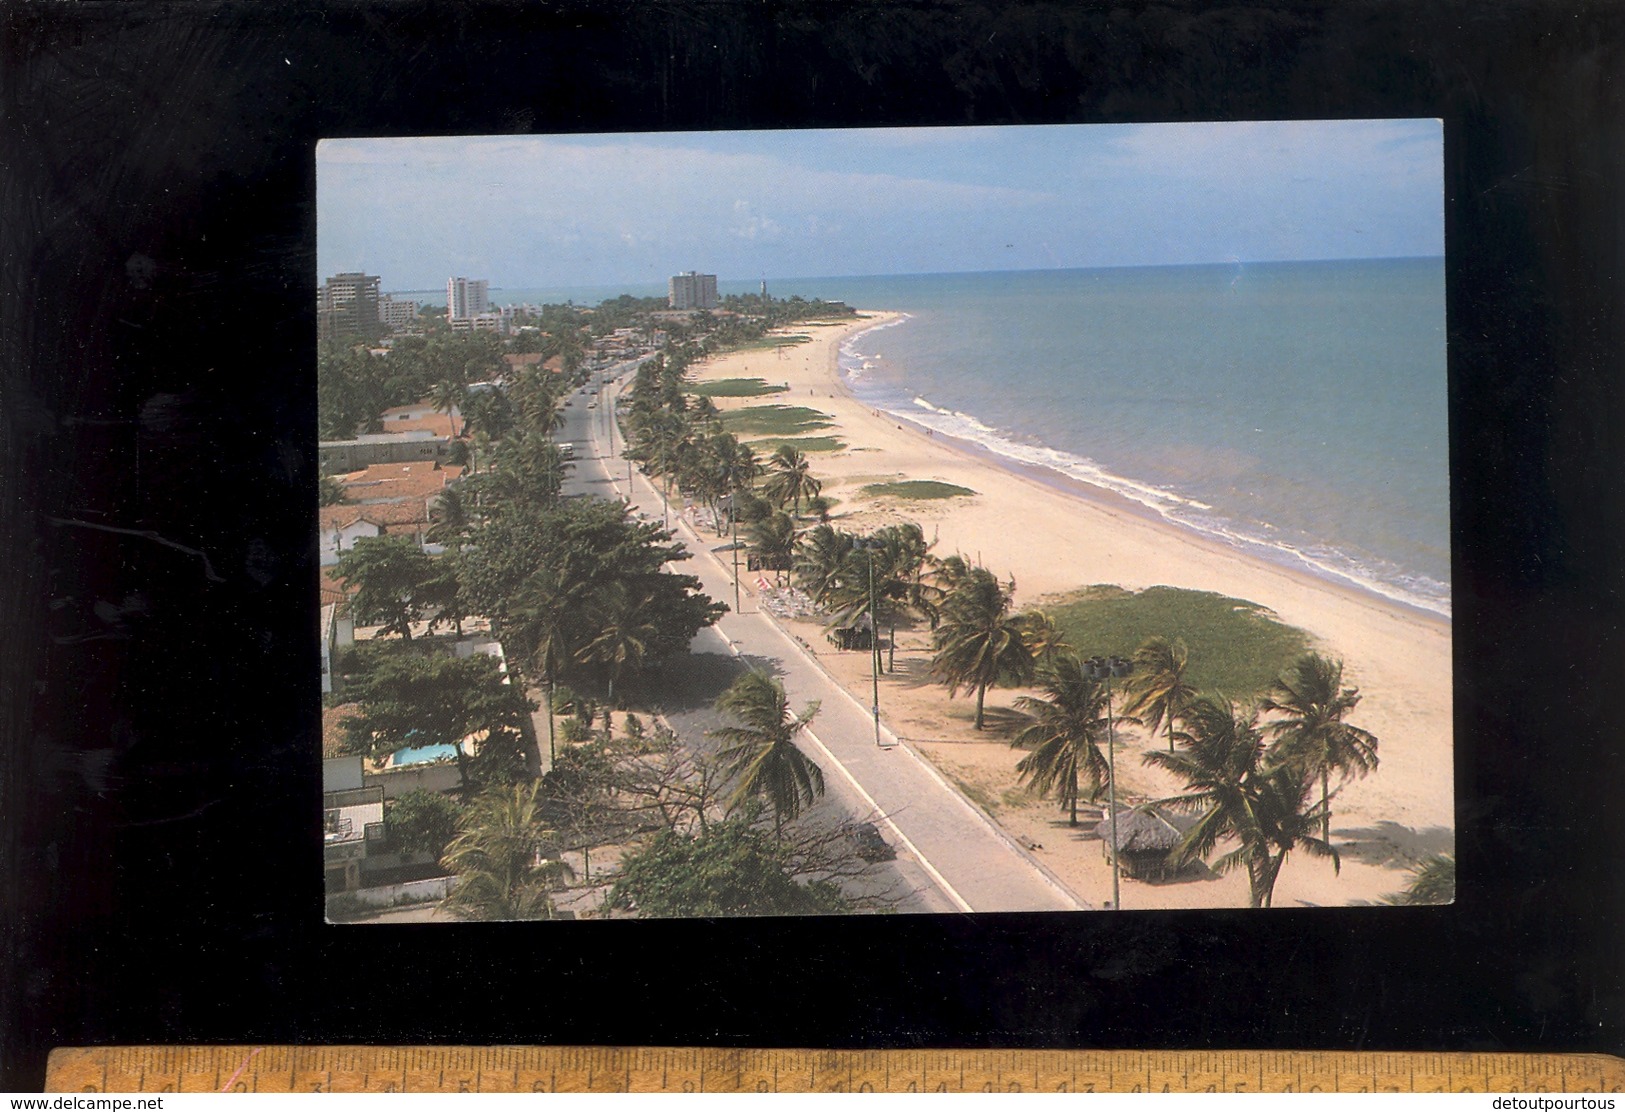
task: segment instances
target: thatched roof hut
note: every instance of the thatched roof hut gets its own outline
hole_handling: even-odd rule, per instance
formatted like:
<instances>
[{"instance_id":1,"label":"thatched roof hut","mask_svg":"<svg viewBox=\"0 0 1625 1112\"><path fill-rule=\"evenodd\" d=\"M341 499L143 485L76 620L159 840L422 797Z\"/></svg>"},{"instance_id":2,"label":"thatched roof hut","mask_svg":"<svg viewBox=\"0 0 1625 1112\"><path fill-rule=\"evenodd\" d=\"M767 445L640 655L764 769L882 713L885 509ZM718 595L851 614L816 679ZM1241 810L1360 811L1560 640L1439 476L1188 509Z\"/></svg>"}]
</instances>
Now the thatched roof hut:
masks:
<instances>
[{"instance_id":1,"label":"thatched roof hut","mask_svg":"<svg viewBox=\"0 0 1625 1112\"><path fill-rule=\"evenodd\" d=\"M1174 873L1168 863L1168 854L1183 838L1182 832L1149 805L1128 809L1119 809L1117 816L1116 848L1124 870L1128 875L1143 879L1159 879ZM1105 847L1112 845L1112 820L1108 814L1095 828Z\"/></svg>"}]
</instances>

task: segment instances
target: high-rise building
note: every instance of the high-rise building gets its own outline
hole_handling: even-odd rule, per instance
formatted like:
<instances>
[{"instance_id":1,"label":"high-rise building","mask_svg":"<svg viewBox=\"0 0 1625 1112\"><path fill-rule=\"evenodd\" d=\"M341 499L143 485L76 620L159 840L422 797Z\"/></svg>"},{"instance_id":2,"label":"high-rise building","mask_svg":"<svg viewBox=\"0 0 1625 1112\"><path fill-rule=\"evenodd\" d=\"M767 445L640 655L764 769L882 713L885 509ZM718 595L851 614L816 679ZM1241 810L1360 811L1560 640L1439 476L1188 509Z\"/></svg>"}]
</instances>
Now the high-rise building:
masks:
<instances>
[{"instance_id":1,"label":"high-rise building","mask_svg":"<svg viewBox=\"0 0 1625 1112\"><path fill-rule=\"evenodd\" d=\"M679 310L690 309L713 310L718 304L717 279L715 274L702 274L691 271L670 277L668 291L668 303L670 308Z\"/></svg>"},{"instance_id":2,"label":"high-rise building","mask_svg":"<svg viewBox=\"0 0 1625 1112\"><path fill-rule=\"evenodd\" d=\"M447 312L448 320L471 318L486 312L489 307L489 282L485 280L452 277L447 280Z\"/></svg>"},{"instance_id":3,"label":"high-rise building","mask_svg":"<svg viewBox=\"0 0 1625 1112\"><path fill-rule=\"evenodd\" d=\"M397 300L389 295L382 295L379 300L379 319L387 331L400 331L408 328L417 317L419 307L418 302L410 300Z\"/></svg>"},{"instance_id":4,"label":"high-rise building","mask_svg":"<svg viewBox=\"0 0 1625 1112\"><path fill-rule=\"evenodd\" d=\"M328 278L319 292L318 307L319 336L324 340L345 341L369 341L379 337L383 329L379 313L379 277L360 273L342 273Z\"/></svg>"}]
</instances>

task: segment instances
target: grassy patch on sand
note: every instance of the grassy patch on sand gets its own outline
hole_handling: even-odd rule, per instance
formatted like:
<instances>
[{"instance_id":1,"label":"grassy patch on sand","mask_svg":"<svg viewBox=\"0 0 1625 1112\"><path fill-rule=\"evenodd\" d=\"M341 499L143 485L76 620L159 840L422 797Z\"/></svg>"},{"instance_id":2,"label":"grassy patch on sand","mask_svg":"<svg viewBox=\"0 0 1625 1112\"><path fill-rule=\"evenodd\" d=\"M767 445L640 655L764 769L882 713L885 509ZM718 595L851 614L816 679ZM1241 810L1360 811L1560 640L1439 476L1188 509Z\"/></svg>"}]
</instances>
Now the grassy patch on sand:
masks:
<instances>
[{"instance_id":1,"label":"grassy patch on sand","mask_svg":"<svg viewBox=\"0 0 1625 1112\"><path fill-rule=\"evenodd\" d=\"M806 407L769 404L735 410L721 415L724 429L737 435L790 437L833 426L829 415Z\"/></svg>"},{"instance_id":2,"label":"grassy patch on sand","mask_svg":"<svg viewBox=\"0 0 1625 1112\"><path fill-rule=\"evenodd\" d=\"M950 777L961 792L991 815L996 814L1000 809L998 801L994 799L989 792L980 786L951 773Z\"/></svg>"},{"instance_id":3,"label":"grassy patch on sand","mask_svg":"<svg viewBox=\"0 0 1625 1112\"><path fill-rule=\"evenodd\" d=\"M805 437L777 438L750 441L751 448L761 456L769 455L777 451L781 445L787 445L803 453L816 452L833 452L842 450L847 446L844 442L833 436L809 436Z\"/></svg>"},{"instance_id":4,"label":"grassy patch on sand","mask_svg":"<svg viewBox=\"0 0 1625 1112\"><path fill-rule=\"evenodd\" d=\"M968 488L933 480L906 480L871 484L862 488L862 493L872 497L889 497L914 500L935 500L961 496L974 496L976 492Z\"/></svg>"},{"instance_id":5,"label":"grassy patch on sand","mask_svg":"<svg viewBox=\"0 0 1625 1112\"><path fill-rule=\"evenodd\" d=\"M691 395L714 398L718 397L731 398L754 397L786 392L787 387L768 383L762 378L730 378L685 386L684 392Z\"/></svg>"},{"instance_id":6,"label":"grassy patch on sand","mask_svg":"<svg viewBox=\"0 0 1625 1112\"><path fill-rule=\"evenodd\" d=\"M742 344L731 350L738 351L749 351L774 350L781 346L794 346L812 341L811 336L803 334L792 334L779 336L768 335Z\"/></svg>"},{"instance_id":7,"label":"grassy patch on sand","mask_svg":"<svg viewBox=\"0 0 1625 1112\"><path fill-rule=\"evenodd\" d=\"M1265 688L1295 657L1309 649L1309 637L1303 630L1283 624L1268 611L1256 604L1214 593L1160 586L1133 593L1112 585L1089 587L1047 608L1070 642L1082 655L1129 655L1150 636L1183 639L1189 649L1188 680L1201 691L1219 691L1241 700Z\"/></svg>"}]
</instances>

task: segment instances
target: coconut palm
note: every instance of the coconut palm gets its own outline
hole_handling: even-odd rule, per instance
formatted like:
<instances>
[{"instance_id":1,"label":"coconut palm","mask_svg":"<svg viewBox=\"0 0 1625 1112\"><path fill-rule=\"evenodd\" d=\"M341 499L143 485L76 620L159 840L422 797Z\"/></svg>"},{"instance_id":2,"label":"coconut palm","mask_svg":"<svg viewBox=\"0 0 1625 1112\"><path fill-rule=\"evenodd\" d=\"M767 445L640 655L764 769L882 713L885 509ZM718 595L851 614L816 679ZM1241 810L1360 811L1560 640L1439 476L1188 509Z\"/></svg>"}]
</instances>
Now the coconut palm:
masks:
<instances>
[{"instance_id":1,"label":"coconut palm","mask_svg":"<svg viewBox=\"0 0 1625 1112\"><path fill-rule=\"evenodd\" d=\"M822 483L811 474L810 463L805 455L788 444L781 444L767 462L768 477L763 487L763 494L782 508L789 504L792 513L798 513L803 500L819 495Z\"/></svg>"},{"instance_id":2,"label":"coconut palm","mask_svg":"<svg viewBox=\"0 0 1625 1112\"><path fill-rule=\"evenodd\" d=\"M800 581L802 589L818 604L824 604L840 582L843 568L853 549L854 536L822 523L805 533L796 544L793 569Z\"/></svg>"},{"instance_id":3,"label":"coconut palm","mask_svg":"<svg viewBox=\"0 0 1625 1112\"><path fill-rule=\"evenodd\" d=\"M783 820L795 818L825 791L822 770L795 745L795 736L811 722L819 707L814 701L798 717L791 713L783 686L764 673L753 670L744 674L716 700L715 709L739 722L707 733L725 743L718 753L735 785L727 804L730 813L751 797L764 796L774 811L775 837L781 836Z\"/></svg>"},{"instance_id":4,"label":"coconut palm","mask_svg":"<svg viewBox=\"0 0 1625 1112\"><path fill-rule=\"evenodd\" d=\"M1269 724L1281 759L1301 765L1307 774L1320 780L1323 839L1330 840L1330 777L1334 771L1344 779L1372 772L1378 765L1378 739L1369 732L1341 721L1359 702L1358 689L1342 687L1343 664L1312 652L1299 657L1270 687L1260 709L1286 715Z\"/></svg>"},{"instance_id":5,"label":"coconut palm","mask_svg":"<svg viewBox=\"0 0 1625 1112\"><path fill-rule=\"evenodd\" d=\"M1070 811L1069 826L1078 826L1077 812L1080 795L1086 791L1088 801L1097 800L1109 783L1109 765L1099 746L1107 739L1107 692L1104 684L1090 677L1074 652L1058 652L1038 670L1038 681L1043 697L1020 696L1015 705L1033 719L1013 739L1012 746L1031 750L1016 766L1022 780L1040 796L1055 792L1062 808Z\"/></svg>"},{"instance_id":6,"label":"coconut palm","mask_svg":"<svg viewBox=\"0 0 1625 1112\"><path fill-rule=\"evenodd\" d=\"M1060 656L1071 651L1071 647L1053 617L1047 612L1039 610L1025 611L1019 616L1023 637L1033 658L1041 667L1055 660Z\"/></svg>"},{"instance_id":7,"label":"coconut palm","mask_svg":"<svg viewBox=\"0 0 1625 1112\"><path fill-rule=\"evenodd\" d=\"M543 858L543 849L553 834L541 827L537 795L538 783L495 789L479 797L459 823L460 833L446 848L441 863L458 876L457 883L440 906L460 917L479 920L511 920L552 919L556 913L549 894L574 873L560 860Z\"/></svg>"},{"instance_id":8,"label":"coconut palm","mask_svg":"<svg viewBox=\"0 0 1625 1112\"><path fill-rule=\"evenodd\" d=\"M549 755L550 762L556 755L552 703L554 685L561 674L575 658L575 642L579 637L580 612L590 589L590 580L567 558L558 565L541 568L526 580L517 591L509 614L500 624L504 642L541 680L546 693Z\"/></svg>"},{"instance_id":9,"label":"coconut palm","mask_svg":"<svg viewBox=\"0 0 1625 1112\"><path fill-rule=\"evenodd\" d=\"M1449 854L1430 855L1411 870L1411 879L1400 893L1383 898L1382 902L1397 905L1446 905L1455 902L1456 882L1456 866L1454 856Z\"/></svg>"},{"instance_id":10,"label":"coconut palm","mask_svg":"<svg viewBox=\"0 0 1625 1112\"><path fill-rule=\"evenodd\" d=\"M767 518L754 524L750 530L751 549L764 567L775 569L782 582L786 573L781 570L790 567L794 559L796 539L795 522L789 515L782 512L775 512Z\"/></svg>"},{"instance_id":11,"label":"coconut palm","mask_svg":"<svg viewBox=\"0 0 1625 1112\"><path fill-rule=\"evenodd\" d=\"M1257 811L1266 840L1272 849L1263 883L1263 899L1256 906L1270 907L1274 884L1290 853L1295 849L1301 849L1313 856L1328 858L1333 862L1334 871L1340 871L1340 857L1327 839L1314 835L1321 827L1326 813L1324 804L1310 803L1313 781L1300 766L1288 764L1271 768L1256 784Z\"/></svg>"},{"instance_id":12,"label":"coconut palm","mask_svg":"<svg viewBox=\"0 0 1625 1112\"><path fill-rule=\"evenodd\" d=\"M964 557L957 554L931 561L930 577L934 585L943 597L949 595L968 579L972 566Z\"/></svg>"},{"instance_id":13,"label":"coconut palm","mask_svg":"<svg viewBox=\"0 0 1625 1112\"><path fill-rule=\"evenodd\" d=\"M1197 696L1197 690L1184 679L1188 661L1188 650L1183 640L1154 636L1145 641L1134 653L1135 670L1124 686L1129 697L1124 709L1126 713L1139 716L1151 735L1164 728L1167 736L1170 752L1174 752L1174 725Z\"/></svg>"},{"instance_id":14,"label":"coconut palm","mask_svg":"<svg viewBox=\"0 0 1625 1112\"><path fill-rule=\"evenodd\" d=\"M458 435L454 411L459 411L467 397L467 384L454 375L449 375L432 386L431 401L434 409L447 415L452 424L452 436L454 440Z\"/></svg>"},{"instance_id":15,"label":"coconut palm","mask_svg":"<svg viewBox=\"0 0 1625 1112\"><path fill-rule=\"evenodd\" d=\"M1249 876L1251 906L1268 907L1279 872L1290 850L1298 848L1341 864L1331 845L1309 833L1320 816L1318 807L1306 807L1306 782L1299 766L1276 764L1266 747L1256 708L1240 708L1223 696L1203 695L1194 700L1181 720L1184 729L1176 735L1185 748L1169 754L1160 750L1144 753L1144 761L1184 777L1188 790L1160 802L1201 815L1170 854L1170 864L1178 869L1193 860L1209 858L1221 839L1232 838L1237 846L1212 863L1221 874L1245 865Z\"/></svg>"},{"instance_id":16,"label":"coconut palm","mask_svg":"<svg viewBox=\"0 0 1625 1112\"><path fill-rule=\"evenodd\" d=\"M931 549L934 542L927 541L920 526L912 521L882 528L877 534L884 544L886 572L883 588L885 595L899 604L891 610L892 627L888 653L888 670L895 671L896 617L899 610L906 610L926 618L935 628L944 594L925 574L932 563Z\"/></svg>"},{"instance_id":17,"label":"coconut palm","mask_svg":"<svg viewBox=\"0 0 1625 1112\"><path fill-rule=\"evenodd\" d=\"M440 492L429 506L430 526L425 535L430 542L455 550L459 548L466 542L473 523L460 486L452 485Z\"/></svg>"},{"instance_id":18,"label":"coconut palm","mask_svg":"<svg viewBox=\"0 0 1625 1112\"><path fill-rule=\"evenodd\" d=\"M987 569L978 566L969 569L960 585L943 601L941 621L932 638L935 649L931 672L949 687L951 697L963 688L977 691L975 729L983 729L985 691L996 682L1023 682L1032 672L1032 657L1022 637L1021 623L1010 615L1012 584L1008 592Z\"/></svg>"},{"instance_id":19,"label":"coconut palm","mask_svg":"<svg viewBox=\"0 0 1625 1112\"><path fill-rule=\"evenodd\" d=\"M606 705L614 706L614 685L628 668L635 671L641 668L651 642L658 634L658 629L648 617L648 599L635 595L621 582L613 582L600 596L596 611L597 635L577 652L577 659L585 663L601 663L609 670Z\"/></svg>"}]
</instances>

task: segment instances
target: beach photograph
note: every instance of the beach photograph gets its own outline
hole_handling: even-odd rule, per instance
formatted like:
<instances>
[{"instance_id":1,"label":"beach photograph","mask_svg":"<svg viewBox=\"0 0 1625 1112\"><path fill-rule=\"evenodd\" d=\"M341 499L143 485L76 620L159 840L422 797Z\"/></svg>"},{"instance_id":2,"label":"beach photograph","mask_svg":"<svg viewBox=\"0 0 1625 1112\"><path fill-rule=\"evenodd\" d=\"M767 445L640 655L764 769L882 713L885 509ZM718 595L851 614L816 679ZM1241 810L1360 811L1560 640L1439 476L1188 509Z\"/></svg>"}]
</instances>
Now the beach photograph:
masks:
<instances>
[{"instance_id":1,"label":"beach photograph","mask_svg":"<svg viewBox=\"0 0 1625 1112\"><path fill-rule=\"evenodd\" d=\"M496 920L1383 907L1454 902L1456 833L1452 699L1451 544L1442 124L1432 118L1222 123L330 139L316 147L321 615L323 851L329 921L362 924Z\"/></svg>"}]
</instances>

